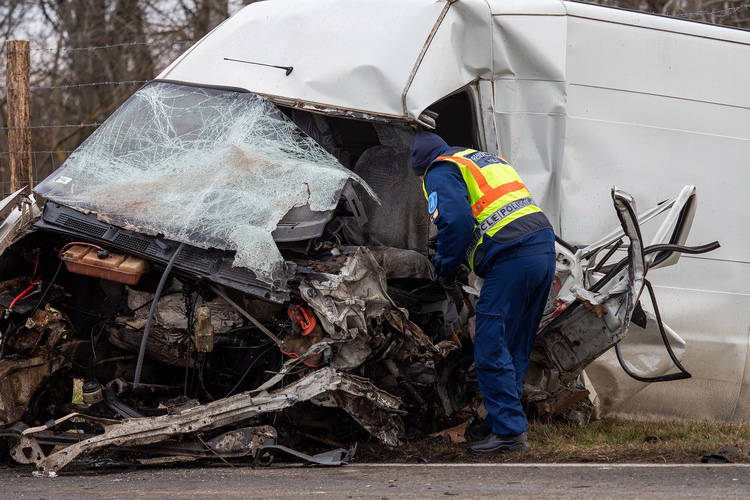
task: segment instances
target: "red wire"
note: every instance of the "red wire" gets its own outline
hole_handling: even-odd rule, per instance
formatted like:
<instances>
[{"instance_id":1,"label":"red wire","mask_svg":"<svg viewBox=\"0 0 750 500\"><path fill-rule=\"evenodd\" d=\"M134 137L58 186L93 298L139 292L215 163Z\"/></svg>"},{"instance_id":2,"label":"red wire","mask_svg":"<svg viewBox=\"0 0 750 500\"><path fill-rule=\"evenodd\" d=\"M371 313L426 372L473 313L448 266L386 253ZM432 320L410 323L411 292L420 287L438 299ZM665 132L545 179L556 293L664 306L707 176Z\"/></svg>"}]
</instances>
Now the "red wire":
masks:
<instances>
[{"instance_id":1,"label":"red wire","mask_svg":"<svg viewBox=\"0 0 750 500\"><path fill-rule=\"evenodd\" d=\"M38 249L33 251L34 259L34 270L32 274L32 277L37 275L36 274L38 269L39 259L39 253ZM25 255L25 256L27 260L32 261L29 257Z\"/></svg>"},{"instance_id":2,"label":"red wire","mask_svg":"<svg viewBox=\"0 0 750 500\"><path fill-rule=\"evenodd\" d=\"M27 296L26 294L32 290L36 284L35 282L32 282L26 289L13 299L8 308L10 310L12 310L15 304Z\"/></svg>"},{"instance_id":3,"label":"red wire","mask_svg":"<svg viewBox=\"0 0 750 500\"><path fill-rule=\"evenodd\" d=\"M37 273L39 262L39 253L35 252L36 255L34 263L34 269L30 283L30 285L13 299L8 308L11 311L16 304L16 303L31 295L31 292L37 283L41 280L41 276L34 277ZM70 242L63 246L58 255L60 259L65 250L74 245L80 245L92 247L101 251L102 247L91 243L83 242Z\"/></svg>"},{"instance_id":4,"label":"red wire","mask_svg":"<svg viewBox=\"0 0 750 500\"><path fill-rule=\"evenodd\" d=\"M62 258L61 257L65 250L74 245L82 245L91 247L95 248L99 250L103 250L103 248L97 245L91 243L83 242L69 242L69 243L63 246L58 255L58 258Z\"/></svg>"},{"instance_id":5,"label":"red wire","mask_svg":"<svg viewBox=\"0 0 750 500\"><path fill-rule=\"evenodd\" d=\"M34 261L34 270L32 274L32 279L29 286L16 296L10 304L8 308L10 310L12 310L16 303L21 300L31 295L30 293L38 282L40 281L41 277L36 275L38 269L39 261L39 251L34 251L35 258Z\"/></svg>"}]
</instances>

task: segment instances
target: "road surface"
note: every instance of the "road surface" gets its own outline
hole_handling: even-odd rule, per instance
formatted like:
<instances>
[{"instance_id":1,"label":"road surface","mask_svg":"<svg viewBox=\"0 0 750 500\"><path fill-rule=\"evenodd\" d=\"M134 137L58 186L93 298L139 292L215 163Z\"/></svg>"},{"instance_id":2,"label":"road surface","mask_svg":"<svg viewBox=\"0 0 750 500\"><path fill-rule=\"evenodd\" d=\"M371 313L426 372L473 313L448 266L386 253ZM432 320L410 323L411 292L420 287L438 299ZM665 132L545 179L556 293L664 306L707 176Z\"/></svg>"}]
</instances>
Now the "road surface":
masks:
<instances>
[{"instance_id":1,"label":"road surface","mask_svg":"<svg viewBox=\"0 0 750 500\"><path fill-rule=\"evenodd\" d=\"M592 464L358 464L333 468L309 467L277 464L267 468L233 467L226 466L178 467L121 470L65 470L56 478L32 477L32 468L0 466L1 498L66 499L147 499L166 498L185 499L212 498L219 499L250 498L307 500L311 498L340 499L425 499L454 497L472 499L509 498L559 498L580 500L590 498L750 498L750 465L730 464L710 465Z\"/></svg>"}]
</instances>

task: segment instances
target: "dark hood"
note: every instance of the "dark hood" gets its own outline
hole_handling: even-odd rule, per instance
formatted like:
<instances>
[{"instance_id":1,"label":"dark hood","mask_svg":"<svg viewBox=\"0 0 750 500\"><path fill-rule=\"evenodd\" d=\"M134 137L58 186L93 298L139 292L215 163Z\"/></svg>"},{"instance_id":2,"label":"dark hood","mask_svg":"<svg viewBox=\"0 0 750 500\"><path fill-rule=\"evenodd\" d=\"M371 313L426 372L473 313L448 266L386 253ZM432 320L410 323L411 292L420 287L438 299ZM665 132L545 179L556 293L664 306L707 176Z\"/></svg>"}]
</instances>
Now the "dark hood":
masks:
<instances>
[{"instance_id":1,"label":"dark hood","mask_svg":"<svg viewBox=\"0 0 750 500\"><path fill-rule=\"evenodd\" d=\"M442 151L450 146L438 135L430 132L420 132L414 136L411 146L410 161L413 172L418 176L422 176L429 165Z\"/></svg>"}]
</instances>

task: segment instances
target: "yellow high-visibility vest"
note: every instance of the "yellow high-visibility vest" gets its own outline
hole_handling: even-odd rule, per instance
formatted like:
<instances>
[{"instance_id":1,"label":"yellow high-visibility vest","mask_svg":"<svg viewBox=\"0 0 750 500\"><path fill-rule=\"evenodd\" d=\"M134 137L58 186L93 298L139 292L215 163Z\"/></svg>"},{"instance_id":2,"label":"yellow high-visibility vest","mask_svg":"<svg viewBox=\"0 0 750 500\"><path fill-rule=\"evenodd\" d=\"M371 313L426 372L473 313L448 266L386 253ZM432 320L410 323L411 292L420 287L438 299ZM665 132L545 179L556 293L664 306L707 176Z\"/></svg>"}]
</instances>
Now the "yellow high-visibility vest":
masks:
<instances>
[{"instance_id":1,"label":"yellow high-visibility vest","mask_svg":"<svg viewBox=\"0 0 750 500\"><path fill-rule=\"evenodd\" d=\"M449 155L436 157L435 161L449 161L457 166L467 187L471 208L475 221L474 233L466 254L466 258L472 270L474 269L474 254L486 235L492 237L513 221L530 214L543 211L534 203L530 193L512 166L501 157L471 149L452 148ZM423 183L424 194L428 195Z\"/></svg>"}]
</instances>

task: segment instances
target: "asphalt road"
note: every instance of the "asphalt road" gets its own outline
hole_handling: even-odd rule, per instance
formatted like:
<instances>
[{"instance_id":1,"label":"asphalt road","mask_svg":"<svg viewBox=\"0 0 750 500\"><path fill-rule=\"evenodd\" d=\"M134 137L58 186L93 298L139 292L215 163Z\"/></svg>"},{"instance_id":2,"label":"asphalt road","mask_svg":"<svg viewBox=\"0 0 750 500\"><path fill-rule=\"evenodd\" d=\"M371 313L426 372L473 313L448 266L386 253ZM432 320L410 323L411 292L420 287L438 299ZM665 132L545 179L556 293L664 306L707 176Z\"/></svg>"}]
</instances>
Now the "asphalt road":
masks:
<instances>
[{"instance_id":1,"label":"asphalt road","mask_svg":"<svg viewBox=\"0 0 750 500\"><path fill-rule=\"evenodd\" d=\"M63 472L56 478L33 477L31 467L0 467L0 497L11 499L29 498L50 500L54 499L167 498L185 499L212 498L218 499L249 498L305 500L312 497L330 499L421 499L455 497L462 498L567 498L580 500L590 498L743 498L750 498L750 465L696 465L506 464L441 464L429 465L379 464L356 464L333 468L276 465L266 468L234 467L192 467L125 470L83 470Z\"/></svg>"}]
</instances>

